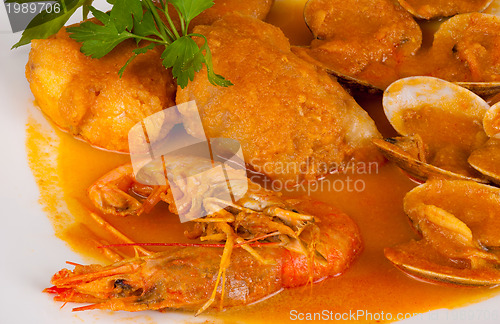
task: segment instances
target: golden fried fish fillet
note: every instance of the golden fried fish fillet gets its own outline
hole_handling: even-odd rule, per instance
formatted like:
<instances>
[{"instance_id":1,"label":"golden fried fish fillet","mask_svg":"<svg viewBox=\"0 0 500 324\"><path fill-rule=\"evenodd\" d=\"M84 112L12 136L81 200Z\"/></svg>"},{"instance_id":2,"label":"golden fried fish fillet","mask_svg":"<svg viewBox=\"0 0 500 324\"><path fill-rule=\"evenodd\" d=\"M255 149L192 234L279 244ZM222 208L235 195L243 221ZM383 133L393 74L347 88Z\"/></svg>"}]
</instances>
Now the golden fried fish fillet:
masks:
<instances>
[{"instance_id":1,"label":"golden fried fish fillet","mask_svg":"<svg viewBox=\"0 0 500 324\"><path fill-rule=\"evenodd\" d=\"M210 26L197 26L194 31L206 36L213 55L214 70L234 83L230 88L212 86L207 79L206 69L196 75L194 79L185 89L177 89L177 104L195 100L201 113L205 131L209 137L226 137L238 140L242 146L246 161L256 169L275 179L289 180L288 184L306 179L314 179L324 174L331 168L341 167L341 164L354 158L361 160L376 160L380 157L371 144L371 138L381 137L375 125L368 115L339 84L314 66L300 59L291 52L288 40L278 28L256 19L231 13Z\"/></svg>"},{"instance_id":2,"label":"golden fried fish fillet","mask_svg":"<svg viewBox=\"0 0 500 324\"><path fill-rule=\"evenodd\" d=\"M210 8L206 10L192 20L191 24L191 28L198 25L210 25L228 13L238 13L262 20L264 20L269 12L275 0L214 0L214 5ZM176 15L171 18L177 19Z\"/></svg>"},{"instance_id":3,"label":"golden fried fish fillet","mask_svg":"<svg viewBox=\"0 0 500 324\"><path fill-rule=\"evenodd\" d=\"M95 60L80 53L80 43L71 39L64 28L48 40L32 40L32 47L26 69L26 76L30 84L31 90L41 110L56 124L64 130L87 141L93 145L110 150L128 152L127 136L131 127L146 117L174 105L176 86L169 71L162 66L159 49L138 56L126 69L121 79L117 72L132 55L132 51L136 46L133 40L124 42L103 58Z\"/></svg>"},{"instance_id":4,"label":"golden fried fish fillet","mask_svg":"<svg viewBox=\"0 0 500 324\"><path fill-rule=\"evenodd\" d=\"M132 50L137 47L132 40L123 42L109 54L100 59L92 59L79 52L80 44L70 38L64 29L49 39L32 41L32 48L26 70L26 76L39 107L47 116L61 128L95 146L115 151L128 152L128 133L131 127L146 117L171 106L175 105L175 97L176 85L169 70L165 70L160 59L161 52L158 48L145 54L139 55L127 68L122 78L118 77L118 71L132 55ZM237 12L264 20L272 5L274 0L216 0L215 5L202 13L191 22L191 27L200 24L209 24L230 12ZM172 110L172 119L176 118L176 112ZM174 21L178 20L177 15L173 15Z\"/></svg>"}]
</instances>

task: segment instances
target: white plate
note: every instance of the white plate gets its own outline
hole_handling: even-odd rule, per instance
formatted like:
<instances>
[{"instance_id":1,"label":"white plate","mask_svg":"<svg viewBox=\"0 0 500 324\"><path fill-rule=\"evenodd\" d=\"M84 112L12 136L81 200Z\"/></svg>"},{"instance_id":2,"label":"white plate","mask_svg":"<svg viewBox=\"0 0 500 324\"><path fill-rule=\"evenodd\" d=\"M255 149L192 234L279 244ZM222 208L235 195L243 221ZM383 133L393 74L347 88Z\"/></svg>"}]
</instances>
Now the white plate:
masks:
<instances>
[{"instance_id":1,"label":"white plate","mask_svg":"<svg viewBox=\"0 0 500 324\"><path fill-rule=\"evenodd\" d=\"M0 112L0 136L2 140L0 160L1 179L0 196L2 221L0 225L0 245L2 249L0 264L0 323L35 323L39 324L98 323L165 323L202 322L206 319L174 314L164 314L156 312L137 313L93 311L89 312L71 313L71 304L60 310L61 303L53 302L52 297L41 292L48 285L51 275L64 266L65 259L78 262L82 259L70 250L66 244L55 237L52 226L38 202L39 192L27 162L25 147L25 128L28 112L43 122L43 117L33 106L33 98L24 75L24 67L28 58L29 46L11 52L10 47L19 39L20 34L11 34L4 6L0 4ZM443 310L433 312L408 320L409 323L500 323L500 295L487 301L464 308L451 311Z\"/></svg>"},{"instance_id":2,"label":"white plate","mask_svg":"<svg viewBox=\"0 0 500 324\"><path fill-rule=\"evenodd\" d=\"M77 255L62 241L55 237L52 225L38 202L39 192L27 162L27 155L25 147L27 115L33 116L40 122L45 122L44 117L33 105L33 98L24 74L25 65L28 58L29 46L10 51L10 47L20 39L21 33L12 34L3 4L0 4L0 112L0 137L2 141L0 159L0 173L1 177L0 196L2 221L0 225L0 245L2 249L2 258L0 262L0 323L12 324L19 323L55 324L82 323L184 323L187 319L190 323L205 322L206 318L195 318L191 315L167 314L156 312L137 313L96 311L71 313L72 304L60 309L62 303L57 303L52 300L52 296L42 293L43 289L50 286L50 278L57 271L66 266L65 261L82 262L81 257Z\"/></svg>"}]
</instances>

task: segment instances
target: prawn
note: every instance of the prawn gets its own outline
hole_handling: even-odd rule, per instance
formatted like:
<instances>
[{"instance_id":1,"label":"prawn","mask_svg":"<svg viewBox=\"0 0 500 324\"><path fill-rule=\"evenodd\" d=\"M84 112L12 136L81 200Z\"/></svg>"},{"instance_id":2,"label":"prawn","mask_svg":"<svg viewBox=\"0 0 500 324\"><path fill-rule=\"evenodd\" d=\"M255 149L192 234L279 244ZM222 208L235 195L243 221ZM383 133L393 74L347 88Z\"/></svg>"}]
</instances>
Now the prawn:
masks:
<instances>
[{"instance_id":1,"label":"prawn","mask_svg":"<svg viewBox=\"0 0 500 324\"><path fill-rule=\"evenodd\" d=\"M260 300L287 288L303 286L330 276L340 275L350 266L362 249L362 241L358 227L350 217L326 204L306 199L285 199L278 193L268 190L248 179L248 192L235 203L210 200L201 202L201 207L214 211L202 218L192 220L195 229L186 234L189 238L222 243L180 247L171 245L164 251L140 257L129 258L107 266L93 265L75 265L74 270L63 269L54 275L51 282L54 286L44 291L56 294L55 301L93 303L73 310L104 309L134 311L171 309L198 310L197 314L214 307L214 300L219 299L221 308L246 305ZM120 167L105 175L89 188L89 195L95 206L103 212L122 216L145 214L160 201L168 202L172 211L176 212L170 186L151 186L138 183L129 164ZM213 207L222 203L227 207L219 210ZM198 204L188 204L190 208L199 208Z\"/></svg>"}]
</instances>

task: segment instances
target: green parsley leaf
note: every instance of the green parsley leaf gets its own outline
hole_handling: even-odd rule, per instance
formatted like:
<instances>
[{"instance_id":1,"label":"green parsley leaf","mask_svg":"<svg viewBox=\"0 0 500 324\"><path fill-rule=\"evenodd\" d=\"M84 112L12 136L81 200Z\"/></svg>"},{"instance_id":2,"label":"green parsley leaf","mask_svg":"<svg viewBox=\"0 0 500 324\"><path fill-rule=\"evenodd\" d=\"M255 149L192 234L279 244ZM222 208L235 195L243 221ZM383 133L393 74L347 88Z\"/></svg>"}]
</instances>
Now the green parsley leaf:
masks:
<instances>
[{"instance_id":1,"label":"green parsley leaf","mask_svg":"<svg viewBox=\"0 0 500 324\"><path fill-rule=\"evenodd\" d=\"M186 25L189 25L193 18L194 18L207 9L213 6L214 4L213 0L168 0L168 2L172 4L178 11L182 15L186 22Z\"/></svg>"},{"instance_id":2,"label":"green parsley leaf","mask_svg":"<svg viewBox=\"0 0 500 324\"><path fill-rule=\"evenodd\" d=\"M99 25L89 21L83 22L78 26L66 28L69 34L70 32L70 37L75 40L82 43L81 52L93 58L100 58L107 54L119 44L127 39L134 38L134 35L127 31L119 32L112 22L110 17L105 13L101 12L94 8L90 8L93 13L98 13L99 19L104 25Z\"/></svg>"},{"instance_id":3,"label":"green parsley leaf","mask_svg":"<svg viewBox=\"0 0 500 324\"><path fill-rule=\"evenodd\" d=\"M89 8L92 4L94 0L84 0L83 5L83 20L86 20L88 17L89 12Z\"/></svg>"},{"instance_id":4,"label":"green parsley leaf","mask_svg":"<svg viewBox=\"0 0 500 324\"><path fill-rule=\"evenodd\" d=\"M134 15L134 24L133 33L137 35L145 37L153 35L160 37L162 37L161 36L158 31L152 14L150 11L146 11L143 16L142 20L138 20Z\"/></svg>"},{"instance_id":5,"label":"green parsley leaf","mask_svg":"<svg viewBox=\"0 0 500 324\"><path fill-rule=\"evenodd\" d=\"M167 68L172 67L172 74L177 80L178 85L182 88L186 87L189 81L194 80L194 74L201 69L201 63L199 59L196 63L198 63L196 67L193 63L191 66L188 65L200 50L198 46L194 40L187 36L183 36L175 41L167 47L165 49L161 57L163 60L163 65ZM199 69L196 72L195 67Z\"/></svg>"},{"instance_id":6,"label":"green parsley leaf","mask_svg":"<svg viewBox=\"0 0 500 324\"><path fill-rule=\"evenodd\" d=\"M109 15L107 13L100 11L95 8L91 6L89 9L92 13L94 17L100 21L101 23L105 25L109 23L110 19Z\"/></svg>"},{"instance_id":7,"label":"green parsley leaf","mask_svg":"<svg viewBox=\"0 0 500 324\"><path fill-rule=\"evenodd\" d=\"M115 3L110 13L110 17L119 34L126 30L131 31L133 27L134 23L133 19L135 16L138 20L142 20L143 14L142 4L140 0L120 0Z\"/></svg>"},{"instance_id":8,"label":"green parsley leaf","mask_svg":"<svg viewBox=\"0 0 500 324\"><path fill-rule=\"evenodd\" d=\"M228 87L233 85L233 83L222 76L218 74L215 73L213 69L212 56L211 52L208 46L208 43L205 37L202 38L205 38L205 43L201 48L201 50L205 50L204 61L207 67L207 72L208 78L210 83L216 86Z\"/></svg>"}]
</instances>

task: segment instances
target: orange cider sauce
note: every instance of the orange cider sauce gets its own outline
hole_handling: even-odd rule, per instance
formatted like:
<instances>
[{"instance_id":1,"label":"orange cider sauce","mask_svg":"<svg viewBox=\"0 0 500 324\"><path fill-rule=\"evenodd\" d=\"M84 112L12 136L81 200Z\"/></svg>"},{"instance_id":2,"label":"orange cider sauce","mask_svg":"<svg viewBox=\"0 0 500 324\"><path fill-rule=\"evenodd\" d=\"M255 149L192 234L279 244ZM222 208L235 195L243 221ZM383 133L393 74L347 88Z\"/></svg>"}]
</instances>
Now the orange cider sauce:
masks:
<instances>
[{"instance_id":1,"label":"orange cider sauce","mask_svg":"<svg viewBox=\"0 0 500 324\"><path fill-rule=\"evenodd\" d=\"M210 311L210 315L229 323L287 323L316 312L331 319L344 314L364 312L365 316L357 318L361 322L384 322L388 317L380 318L380 312L390 313L394 321L398 312L407 315L442 308L454 308L480 301L499 293L499 289L455 288L428 284L409 278L389 263L383 255L383 249L418 237L411 229L402 207L404 195L415 186L398 168L388 162L366 174L362 172L332 175L326 179L330 185L318 190L312 187L309 194L312 198L334 205L352 217L360 228L364 242L364 250L351 267L341 276L324 280L311 286L285 290L271 298L252 305L230 309L222 312ZM102 175L129 160L128 156L96 149L57 130L58 144L47 150L57 157L57 166L54 170L46 168L46 164L38 163L50 144L41 140L45 135L43 129L30 119L27 129L27 146L29 161L41 190L41 201L54 224L56 235L70 244L75 251L89 258L91 262L108 262L118 258L120 254L133 254L133 249L118 248L109 253L100 246L118 241L90 216L94 210L86 194L87 188ZM98 215L135 242L189 242L183 235L185 227L180 222L178 217L170 213L164 204L147 215L126 218ZM307 45L312 37L302 19L302 10L305 0L277 0L267 20L282 28L293 45ZM386 119L382 109L380 96L364 96L356 99L372 116L384 136L391 136L395 134ZM53 171L57 178L54 183L61 191L61 196L54 194L54 188L46 185L45 180ZM46 208L57 205L56 199L63 199L67 206L68 213L62 213L56 208ZM294 197L308 192L293 192Z\"/></svg>"},{"instance_id":2,"label":"orange cider sauce","mask_svg":"<svg viewBox=\"0 0 500 324\"><path fill-rule=\"evenodd\" d=\"M270 12L267 17L266 21L274 25L279 27L290 40L291 45L301 46L305 46L310 44L313 38L313 35L306 25L303 14L303 8L307 1L308 0L276 0Z\"/></svg>"}]
</instances>

